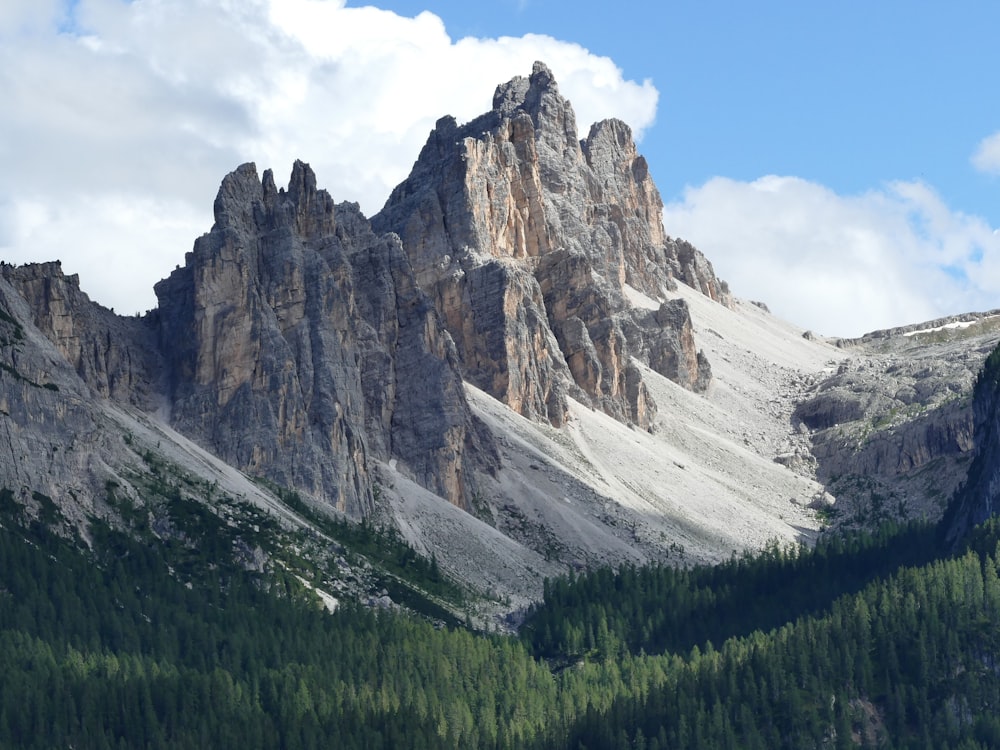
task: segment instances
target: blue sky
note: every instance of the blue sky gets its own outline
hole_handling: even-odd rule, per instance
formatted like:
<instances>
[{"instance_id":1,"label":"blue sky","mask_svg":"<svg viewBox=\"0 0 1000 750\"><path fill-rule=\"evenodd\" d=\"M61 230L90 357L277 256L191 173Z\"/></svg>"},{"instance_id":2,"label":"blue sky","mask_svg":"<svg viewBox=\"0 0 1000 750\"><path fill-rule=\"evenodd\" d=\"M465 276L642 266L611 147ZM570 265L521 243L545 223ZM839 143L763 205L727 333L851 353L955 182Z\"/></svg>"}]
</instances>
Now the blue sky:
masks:
<instances>
[{"instance_id":1,"label":"blue sky","mask_svg":"<svg viewBox=\"0 0 1000 750\"><path fill-rule=\"evenodd\" d=\"M495 84L528 72L535 58L546 61L575 109L583 135L593 120L614 115L633 125L665 204L664 228L700 247L739 296L764 301L779 316L826 335L845 335L967 311L1000 308L1000 102L990 84L1000 65L1000 2L695 2L484 0L478 3L382 0L376 8L342 0L5 0L0 9L0 228L0 257L13 262L59 258L93 298L124 313L154 307L152 289L211 224L212 199L222 177L245 160L274 169L280 183L296 157L311 163L336 200L357 200L369 214L378 210L392 186L404 178L433 122L444 113L466 120L488 108Z\"/></svg>"},{"instance_id":2,"label":"blue sky","mask_svg":"<svg viewBox=\"0 0 1000 750\"><path fill-rule=\"evenodd\" d=\"M715 175L749 181L768 174L792 175L819 182L840 193L859 193L894 180L922 180L934 186L949 204L983 216L1000 227L1000 179L976 170L969 160L981 140L1000 129L1000 100L989 85L1000 65L1000 2L856 0L828 3L763 0L748 3L736 1L590 2L559 3L545 0L487 0L477 3L407 0L380 4L408 16L428 9L440 17L454 37L545 34L578 43L594 53L612 58L627 79L650 79L660 93L656 122L641 144L665 201L676 200L686 185L700 185Z\"/></svg>"}]
</instances>

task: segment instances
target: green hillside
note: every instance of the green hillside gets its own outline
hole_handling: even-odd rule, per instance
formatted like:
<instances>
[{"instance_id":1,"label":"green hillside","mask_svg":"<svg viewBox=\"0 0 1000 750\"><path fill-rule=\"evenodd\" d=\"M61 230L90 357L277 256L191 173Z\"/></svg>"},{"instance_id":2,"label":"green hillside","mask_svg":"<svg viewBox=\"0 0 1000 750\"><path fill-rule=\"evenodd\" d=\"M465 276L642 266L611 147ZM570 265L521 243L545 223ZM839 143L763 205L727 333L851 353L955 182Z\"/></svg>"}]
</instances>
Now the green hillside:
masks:
<instances>
[{"instance_id":1,"label":"green hillside","mask_svg":"<svg viewBox=\"0 0 1000 750\"><path fill-rule=\"evenodd\" d=\"M184 575L169 563L170 552L94 522L92 547L54 535L39 520L30 520L5 492L0 537L0 744L4 747L64 747L617 748L996 747L1000 741L1000 580L997 573L999 531L994 525L982 528L963 553L937 558L930 527L909 527L823 544L814 551L773 549L714 568L602 571L549 584L547 601L532 614L521 638L477 634L410 615L343 606L334 615L321 610L294 575L248 573L207 558L196 567L186 549Z\"/></svg>"}]
</instances>

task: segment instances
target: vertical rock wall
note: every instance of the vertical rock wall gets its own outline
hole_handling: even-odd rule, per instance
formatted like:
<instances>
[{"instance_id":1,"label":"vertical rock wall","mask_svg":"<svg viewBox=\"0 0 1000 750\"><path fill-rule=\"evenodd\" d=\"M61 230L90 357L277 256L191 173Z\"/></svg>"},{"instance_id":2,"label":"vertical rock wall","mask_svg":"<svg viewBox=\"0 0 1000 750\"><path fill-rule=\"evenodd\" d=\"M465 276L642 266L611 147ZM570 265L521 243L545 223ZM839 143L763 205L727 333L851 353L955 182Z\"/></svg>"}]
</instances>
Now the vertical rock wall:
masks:
<instances>
[{"instance_id":1,"label":"vertical rock wall","mask_svg":"<svg viewBox=\"0 0 1000 750\"><path fill-rule=\"evenodd\" d=\"M327 191L317 190L315 175L307 165L296 161L287 190L277 190L270 170L259 179L253 164L244 165L224 180L215 204L216 226L196 242L183 267L157 285L162 350L169 353L171 419L184 432L195 435L233 464L322 498L354 516L370 513L373 503L368 457L394 459L419 482L458 505L467 505L477 470L491 471L496 456L488 435L480 433L465 402L453 344L441 327L430 301L418 288L397 237L376 237L355 205L336 208Z\"/></svg>"},{"instance_id":2,"label":"vertical rock wall","mask_svg":"<svg viewBox=\"0 0 1000 750\"><path fill-rule=\"evenodd\" d=\"M586 140L579 140L572 106L562 98L548 68L537 62L529 79L519 77L497 88L491 111L461 127L448 116L437 123L408 179L397 188L372 224L378 230L398 233L421 286L433 301L456 344L469 380L526 416L561 425L566 416L566 397L572 394L622 420L648 428L656 411L631 358L639 359L687 388L702 390L710 380L710 366L696 350L686 309L671 304L655 316L627 304L626 286L660 299L680 280L729 305L729 290L715 277L710 264L690 246L667 238L661 223L662 203L627 125L614 119L593 125Z\"/></svg>"}]
</instances>

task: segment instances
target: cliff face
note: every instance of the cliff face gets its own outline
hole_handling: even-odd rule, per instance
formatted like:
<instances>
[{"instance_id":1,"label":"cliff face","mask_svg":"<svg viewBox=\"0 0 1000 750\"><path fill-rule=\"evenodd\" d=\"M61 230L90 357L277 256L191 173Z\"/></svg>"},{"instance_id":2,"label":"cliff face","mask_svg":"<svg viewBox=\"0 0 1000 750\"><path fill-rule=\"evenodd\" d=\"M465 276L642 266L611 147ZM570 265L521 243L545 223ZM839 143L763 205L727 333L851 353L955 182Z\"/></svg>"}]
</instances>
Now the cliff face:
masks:
<instances>
[{"instance_id":1,"label":"cliff face","mask_svg":"<svg viewBox=\"0 0 1000 750\"><path fill-rule=\"evenodd\" d=\"M322 498L354 516L372 511L372 484L367 457L399 460L401 470L455 504L466 505L478 471L490 471L496 460L489 436L478 429L465 402L454 349L425 295L418 288L397 237L376 237L354 205L335 206L327 191L317 190L315 176L307 165L296 161L287 191L277 190L270 170L259 179L253 164L244 165L224 180L215 203L216 222L211 232L200 238L180 269L154 287L159 301L157 324L170 375L167 390L171 422L236 466Z\"/></svg>"},{"instance_id":2,"label":"cliff face","mask_svg":"<svg viewBox=\"0 0 1000 750\"><path fill-rule=\"evenodd\" d=\"M79 525L101 505L106 483L114 473L107 467L120 465L127 450L122 436L126 433L102 410L103 395L126 393L130 384L141 383L136 392L141 399L147 393L148 373L141 350L132 347L144 338L140 322L134 319L120 319L109 311L96 308L78 288L76 277L64 275L58 262L33 266L15 267L0 263L0 489L7 490L36 517L46 517L54 503L61 513L49 518L54 526L58 517ZM92 316L85 320L74 315L77 304L84 304ZM93 378L93 389L82 382L80 372ZM44 331L31 322L37 318Z\"/></svg>"},{"instance_id":3,"label":"cliff face","mask_svg":"<svg viewBox=\"0 0 1000 750\"><path fill-rule=\"evenodd\" d=\"M976 419L970 396L977 374L1000 333L994 313L962 316L870 334L862 339L840 342L841 350L851 355L832 374L817 383L795 408L793 422L810 435L819 478L838 499L837 507L852 520L867 523L885 517L939 517L966 474L976 441Z\"/></svg>"},{"instance_id":4,"label":"cliff face","mask_svg":"<svg viewBox=\"0 0 1000 750\"><path fill-rule=\"evenodd\" d=\"M492 437L474 418L465 399L463 377L528 417L563 425L570 395L628 423L650 429L657 409L634 359L694 391L707 388L711 367L698 352L686 302L663 299L679 280L726 304L729 294L697 251L664 235L660 199L627 126L615 120L597 124L579 141L572 109L560 95L548 69L538 63L529 79L517 78L497 89L492 111L460 129L450 117L439 122L407 182L397 188L384 211L371 225L353 204L336 205L306 164L296 162L287 189L278 190L272 175L245 164L224 179L215 202L215 223L172 274L155 286L159 307L142 318L123 318L91 302L56 263L3 268L10 295L23 300L24 313L87 394L158 416L248 475L261 475L359 517L374 511L372 458L391 464L404 476L465 509L479 489L479 478L494 475L500 462ZM659 302L658 310L632 306L628 297L638 291Z\"/></svg>"},{"instance_id":5,"label":"cliff face","mask_svg":"<svg viewBox=\"0 0 1000 750\"><path fill-rule=\"evenodd\" d=\"M976 383L973 398L973 409L975 428L975 440L974 455L965 482L954 496L942 523L942 529L946 540L953 545L962 540L974 526L997 514L1000 509L1000 348L996 348L988 357Z\"/></svg>"},{"instance_id":6,"label":"cliff face","mask_svg":"<svg viewBox=\"0 0 1000 750\"><path fill-rule=\"evenodd\" d=\"M23 299L29 301L28 312L33 323L49 339L69 365L98 396L130 403L148 410L157 408L158 376L164 369L156 344L155 331L143 320L118 316L111 311L92 303L80 289L78 275L65 275L58 261L17 267L5 265L2 274Z\"/></svg>"},{"instance_id":7,"label":"cliff face","mask_svg":"<svg viewBox=\"0 0 1000 750\"><path fill-rule=\"evenodd\" d=\"M660 299L681 280L726 305L729 293L697 250L666 237L661 222L662 203L643 158L637 154L628 125L614 120L594 124L587 138L579 141L573 112L545 66L537 62L529 79L519 77L497 88L491 111L460 128L450 116L438 121L408 178L394 192L372 223L375 229L400 235L421 287L427 292L455 341L467 379L523 415L561 425L566 419L568 395L573 395L620 419L648 428L656 409L632 360L633 356L688 389L703 390L711 377L708 361L698 355L684 302L665 303L657 312L635 309L626 301L629 287Z\"/></svg>"},{"instance_id":8,"label":"cliff face","mask_svg":"<svg viewBox=\"0 0 1000 750\"><path fill-rule=\"evenodd\" d=\"M301 491L357 517L373 512L372 458L392 462L405 475L455 504L466 508L480 475L494 473L498 458L490 434L476 423L466 402L455 349L425 294L419 289L397 236L376 236L355 204L335 205L307 165L297 161L287 190L277 190L269 170L260 179L251 163L226 176L215 202L215 227L196 242L184 265L155 287L160 306L144 318L123 318L93 303L80 290L76 276L65 276L57 263L2 268L10 300L46 339L63 369L75 372L87 394L160 413L171 425L241 470ZM47 394L26 391L13 399L19 407ZM25 374L22 390L42 376ZM25 365L10 362L10 373Z\"/></svg>"}]
</instances>

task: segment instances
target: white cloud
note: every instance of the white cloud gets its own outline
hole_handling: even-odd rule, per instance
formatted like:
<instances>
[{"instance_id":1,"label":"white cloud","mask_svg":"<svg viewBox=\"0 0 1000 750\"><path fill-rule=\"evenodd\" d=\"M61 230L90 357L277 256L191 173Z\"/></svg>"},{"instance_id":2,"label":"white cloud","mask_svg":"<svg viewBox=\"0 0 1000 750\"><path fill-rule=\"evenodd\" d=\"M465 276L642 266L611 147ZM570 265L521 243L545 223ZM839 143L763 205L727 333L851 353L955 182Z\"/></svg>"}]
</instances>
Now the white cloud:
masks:
<instances>
[{"instance_id":1,"label":"white cloud","mask_svg":"<svg viewBox=\"0 0 1000 750\"><path fill-rule=\"evenodd\" d=\"M927 185L917 182L895 182L878 191L843 197L820 185L797 178L770 176L749 183L716 177L700 187L687 189L681 202L666 206L663 219L668 233L690 240L712 260L717 273L728 281L737 296L765 301L776 315L825 335L847 336L966 311L990 309L1000 306L1000 237L982 219L951 211Z\"/></svg>"},{"instance_id":2,"label":"white cloud","mask_svg":"<svg viewBox=\"0 0 1000 750\"><path fill-rule=\"evenodd\" d=\"M547 36L451 39L439 18L427 12L410 19L376 8L346 8L341 0L7 0L0 5L0 257L12 263L61 259L66 273L80 273L83 290L124 314L154 307L153 284L179 263L195 238L211 226L213 197L223 176L245 160L274 169L280 184L297 157L310 162L336 200L356 200L369 215L377 211L393 186L405 177L436 120L447 113L465 122L489 108L494 87L543 60L552 68L563 94L572 101L583 135L593 121L614 115L630 123L638 136L654 122L658 94L650 82L627 81L612 60ZM924 184L902 182L862 196L841 197L818 185L793 178L766 177L749 184L719 178L687 191L682 203L666 207L666 229L699 245L739 296L763 299L781 316L825 334L846 335L963 310L996 307L1000 285L1000 237L980 220L954 213ZM979 170L1000 172L1000 133L983 140L972 161Z\"/></svg>"},{"instance_id":3,"label":"white cloud","mask_svg":"<svg viewBox=\"0 0 1000 750\"><path fill-rule=\"evenodd\" d=\"M983 139L979 144L971 159L973 166L981 172L1000 175L1000 131Z\"/></svg>"},{"instance_id":4,"label":"white cloud","mask_svg":"<svg viewBox=\"0 0 1000 750\"><path fill-rule=\"evenodd\" d=\"M63 3L58 0L5 0L0 6L0 39L9 35L31 33L45 29L63 19Z\"/></svg>"},{"instance_id":5,"label":"white cloud","mask_svg":"<svg viewBox=\"0 0 1000 750\"><path fill-rule=\"evenodd\" d=\"M245 160L273 168L280 183L297 157L310 162L336 200L357 200L370 215L379 209L393 186L405 177L436 120L447 113L465 121L489 109L494 86L516 75L527 75L536 59L551 66L563 94L572 100L582 132L595 120L614 115L632 124L638 137L654 120L658 93L650 82L628 82L610 59L593 55L579 46L543 36L450 40L440 19L426 12L411 20L376 8L346 8L341 0L80 0L74 4L52 0L9 0L0 11L0 178L0 255L15 263L61 258L67 273L80 272L82 288L102 303L127 313L155 306L152 285L179 262L195 238L210 227L213 196L223 176Z\"/></svg>"},{"instance_id":6,"label":"white cloud","mask_svg":"<svg viewBox=\"0 0 1000 750\"><path fill-rule=\"evenodd\" d=\"M66 274L79 273L83 290L92 298L122 314L131 314L156 307L151 285L184 260L184 253L190 249L194 238L206 228L192 235L192 229L206 218L183 200L164 200L126 194L103 193L91 196L80 194L69 196L57 204L31 200L19 202L17 211L8 224L6 234L0 223L0 243L15 247L30 247L33 260L60 260ZM4 250L4 260L12 260L11 254ZM4 221L4 211L0 204L0 222ZM148 287L136 288L136 283L148 283Z\"/></svg>"}]
</instances>

